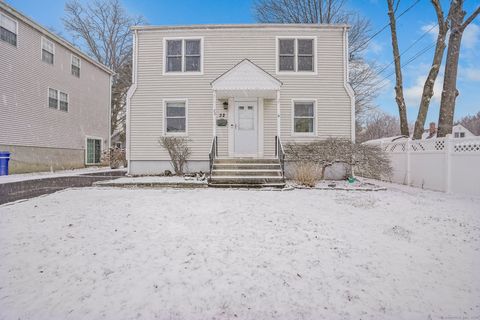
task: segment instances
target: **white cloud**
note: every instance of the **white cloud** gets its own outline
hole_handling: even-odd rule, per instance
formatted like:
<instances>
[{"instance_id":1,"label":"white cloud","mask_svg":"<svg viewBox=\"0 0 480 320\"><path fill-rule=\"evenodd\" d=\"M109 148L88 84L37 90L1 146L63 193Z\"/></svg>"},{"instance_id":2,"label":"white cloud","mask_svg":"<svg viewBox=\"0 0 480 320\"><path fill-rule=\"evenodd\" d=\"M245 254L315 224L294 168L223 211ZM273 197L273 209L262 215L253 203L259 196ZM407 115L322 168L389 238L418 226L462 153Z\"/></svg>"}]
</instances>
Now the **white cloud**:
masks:
<instances>
[{"instance_id":1,"label":"white cloud","mask_svg":"<svg viewBox=\"0 0 480 320\"><path fill-rule=\"evenodd\" d=\"M439 31L438 25L434 24L435 23L431 23L426 25L425 25L421 27L421 30L424 32L426 32L431 35L432 38L435 42Z\"/></svg>"},{"instance_id":2,"label":"white cloud","mask_svg":"<svg viewBox=\"0 0 480 320\"><path fill-rule=\"evenodd\" d=\"M462 45L466 48L470 49L474 49L476 46L479 40L480 36L480 26L476 24L472 23L465 29L465 30L463 34L462 41Z\"/></svg>"},{"instance_id":3,"label":"white cloud","mask_svg":"<svg viewBox=\"0 0 480 320\"><path fill-rule=\"evenodd\" d=\"M427 76L420 76L422 77L417 77L414 85L410 87L405 88L404 95L407 105L413 107L418 107L420 102L423 91L424 84ZM439 103L441 98L442 87L443 81L443 77L439 75L436 80L434 87L434 94L431 101L433 103Z\"/></svg>"},{"instance_id":4,"label":"white cloud","mask_svg":"<svg viewBox=\"0 0 480 320\"><path fill-rule=\"evenodd\" d=\"M480 81L480 68L470 67L460 67L459 70L459 78L463 79L461 80L474 81Z\"/></svg>"},{"instance_id":5,"label":"white cloud","mask_svg":"<svg viewBox=\"0 0 480 320\"><path fill-rule=\"evenodd\" d=\"M374 54L378 54L382 52L384 48L383 47L380 43L373 41L372 40L369 44L367 51L368 51Z\"/></svg>"}]
</instances>

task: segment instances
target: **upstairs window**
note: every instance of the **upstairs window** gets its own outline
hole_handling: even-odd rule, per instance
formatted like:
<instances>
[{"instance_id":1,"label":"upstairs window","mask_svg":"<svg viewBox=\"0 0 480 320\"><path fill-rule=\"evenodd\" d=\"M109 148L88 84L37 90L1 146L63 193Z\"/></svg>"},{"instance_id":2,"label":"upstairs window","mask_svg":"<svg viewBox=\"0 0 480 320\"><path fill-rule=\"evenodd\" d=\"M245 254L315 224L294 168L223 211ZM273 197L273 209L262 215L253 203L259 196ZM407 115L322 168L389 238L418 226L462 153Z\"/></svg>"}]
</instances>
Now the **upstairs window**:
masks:
<instances>
[{"instance_id":1,"label":"upstairs window","mask_svg":"<svg viewBox=\"0 0 480 320\"><path fill-rule=\"evenodd\" d=\"M42 61L43 61L49 64L54 64L54 44L52 41L45 39L47 38L42 38Z\"/></svg>"},{"instance_id":2,"label":"upstairs window","mask_svg":"<svg viewBox=\"0 0 480 320\"><path fill-rule=\"evenodd\" d=\"M293 106L293 123L294 133L298 134L302 134L313 135L315 130L315 105L314 101L294 101Z\"/></svg>"},{"instance_id":3,"label":"upstairs window","mask_svg":"<svg viewBox=\"0 0 480 320\"><path fill-rule=\"evenodd\" d=\"M286 39L279 39L277 44L278 48L278 72L315 72L314 42L314 38L306 38L290 39L284 38Z\"/></svg>"},{"instance_id":4,"label":"upstairs window","mask_svg":"<svg viewBox=\"0 0 480 320\"><path fill-rule=\"evenodd\" d=\"M166 64L165 68L166 72L201 72L202 47L202 43L201 39L170 39L166 41Z\"/></svg>"},{"instance_id":5,"label":"upstairs window","mask_svg":"<svg viewBox=\"0 0 480 320\"><path fill-rule=\"evenodd\" d=\"M1 13L0 14L0 38L1 40L11 44L11 45L16 46L17 44L17 22L9 17Z\"/></svg>"},{"instance_id":6,"label":"upstairs window","mask_svg":"<svg viewBox=\"0 0 480 320\"><path fill-rule=\"evenodd\" d=\"M170 101L165 103L165 134L186 134L186 101Z\"/></svg>"},{"instance_id":7,"label":"upstairs window","mask_svg":"<svg viewBox=\"0 0 480 320\"><path fill-rule=\"evenodd\" d=\"M71 64L71 74L77 77L80 77L80 63L81 65L80 59L79 57L72 55Z\"/></svg>"}]
</instances>

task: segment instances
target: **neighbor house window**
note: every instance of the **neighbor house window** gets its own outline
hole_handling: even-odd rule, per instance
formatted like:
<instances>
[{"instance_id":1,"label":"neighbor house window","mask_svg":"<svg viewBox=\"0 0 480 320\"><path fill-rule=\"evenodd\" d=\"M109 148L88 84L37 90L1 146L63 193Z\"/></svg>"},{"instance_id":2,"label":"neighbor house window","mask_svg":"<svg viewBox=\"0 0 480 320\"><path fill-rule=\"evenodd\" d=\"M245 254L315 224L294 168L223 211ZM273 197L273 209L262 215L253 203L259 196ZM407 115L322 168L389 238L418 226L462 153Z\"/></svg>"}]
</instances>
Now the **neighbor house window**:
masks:
<instances>
[{"instance_id":1,"label":"neighbor house window","mask_svg":"<svg viewBox=\"0 0 480 320\"><path fill-rule=\"evenodd\" d=\"M293 104L293 123L294 133L309 134L314 134L315 124L315 105L314 101L295 101Z\"/></svg>"},{"instance_id":2,"label":"neighbor house window","mask_svg":"<svg viewBox=\"0 0 480 320\"><path fill-rule=\"evenodd\" d=\"M42 38L42 61L47 62L45 63L53 64L54 62L54 44L52 41L45 39L47 38Z\"/></svg>"},{"instance_id":3,"label":"neighbor house window","mask_svg":"<svg viewBox=\"0 0 480 320\"><path fill-rule=\"evenodd\" d=\"M170 39L166 41L166 67L165 65L166 72L201 72L202 44L201 39Z\"/></svg>"},{"instance_id":4,"label":"neighbor house window","mask_svg":"<svg viewBox=\"0 0 480 320\"><path fill-rule=\"evenodd\" d=\"M65 92L60 92L60 98L59 105L59 109L63 111L68 111L68 94L64 93Z\"/></svg>"},{"instance_id":5,"label":"neighbor house window","mask_svg":"<svg viewBox=\"0 0 480 320\"><path fill-rule=\"evenodd\" d=\"M101 139L89 138L87 138L86 162L86 164L98 164L100 163L101 153Z\"/></svg>"},{"instance_id":6,"label":"neighbor house window","mask_svg":"<svg viewBox=\"0 0 480 320\"><path fill-rule=\"evenodd\" d=\"M52 88L49 88L48 95L48 104L50 108L56 109L64 111L68 111L68 94Z\"/></svg>"},{"instance_id":7,"label":"neighbor house window","mask_svg":"<svg viewBox=\"0 0 480 320\"><path fill-rule=\"evenodd\" d=\"M49 107L51 108L58 109L58 90L57 90L50 88L49 89Z\"/></svg>"},{"instance_id":8,"label":"neighbor house window","mask_svg":"<svg viewBox=\"0 0 480 320\"><path fill-rule=\"evenodd\" d=\"M73 55L72 54L71 65L71 74L77 77L80 77L80 58Z\"/></svg>"},{"instance_id":9,"label":"neighbor house window","mask_svg":"<svg viewBox=\"0 0 480 320\"><path fill-rule=\"evenodd\" d=\"M314 53L314 39L297 38L299 39L278 39L278 71L305 72L311 72L315 71L314 64L315 66Z\"/></svg>"},{"instance_id":10,"label":"neighbor house window","mask_svg":"<svg viewBox=\"0 0 480 320\"><path fill-rule=\"evenodd\" d=\"M9 43L15 46L17 45L17 22L9 17L5 15L0 13L0 38L1 40Z\"/></svg>"},{"instance_id":11,"label":"neighbor house window","mask_svg":"<svg viewBox=\"0 0 480 320\"><path fill-rule=\"evenodd\" d=\"M178 134L186 133L186 121L187 123L186 114L186 101L172 101L165 103L165 132L168 134L173 134L180 133Z\"/></svg>"}]
</instances>

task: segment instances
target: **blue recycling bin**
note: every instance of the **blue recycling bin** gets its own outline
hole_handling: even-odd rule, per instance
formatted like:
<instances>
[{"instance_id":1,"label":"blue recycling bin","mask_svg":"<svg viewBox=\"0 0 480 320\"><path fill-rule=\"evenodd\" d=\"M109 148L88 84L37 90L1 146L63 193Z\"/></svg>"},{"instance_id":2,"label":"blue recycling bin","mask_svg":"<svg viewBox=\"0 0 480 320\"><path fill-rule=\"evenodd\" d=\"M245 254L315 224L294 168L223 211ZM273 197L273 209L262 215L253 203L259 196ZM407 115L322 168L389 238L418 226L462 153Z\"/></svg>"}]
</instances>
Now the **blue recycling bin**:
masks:
<instances>
[{"instance_id":1,"label":"blue recycling bin","mask_svg":"<svg viewBox=\"0 0 480 320\"><path fill-rule=\"evenodd\" d=\"M0 176L7 175L8 175L8 165L10 158L10 152L0 152Z\"/></svg>"}]
</instances>

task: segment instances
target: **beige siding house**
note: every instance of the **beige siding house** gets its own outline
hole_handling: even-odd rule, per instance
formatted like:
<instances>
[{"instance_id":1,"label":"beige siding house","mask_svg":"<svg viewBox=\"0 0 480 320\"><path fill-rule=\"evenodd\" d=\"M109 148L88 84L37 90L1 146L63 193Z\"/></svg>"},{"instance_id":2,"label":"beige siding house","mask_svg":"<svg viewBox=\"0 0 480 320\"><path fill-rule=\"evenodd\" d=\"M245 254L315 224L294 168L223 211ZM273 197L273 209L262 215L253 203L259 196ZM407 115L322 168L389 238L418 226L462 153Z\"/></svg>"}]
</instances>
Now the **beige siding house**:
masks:
<instances>
[{"instance_id":1,"label":"beige siding house","mask_svg":"<svg viewBox=\"0 0 480 320\"><path fill-rule=\"evenodd\" d=\"M212 152L216 159L250 158L255 159L276 159L282 144L293 142L306 142L329 137L340 137L354 140L354 94L348 82L347 37L348 27L344 25L255 24L251 25L209 25L165 27L161 26L134 27L134 61L133 84L128 94L127 125L127 156L130 174L157 174L171 168L167 151L158 142L160 136L182 136L187 138L192 152L188 167L190 171L208 171Z\"/></svg>"},{"instance_id":2,"label":"beige siding house","mask_svg":"<svg viewBox=\"0 0 480 320\"><path fill-rule=\"evenodd\" d=\"M75 168L98 163L101 149L109 144L111 70L93 60L66 41L45 29L4 2L0 3L0 151L11 151L10 172L15 173L48 170Z\"/></svg>"}]
</instances>

